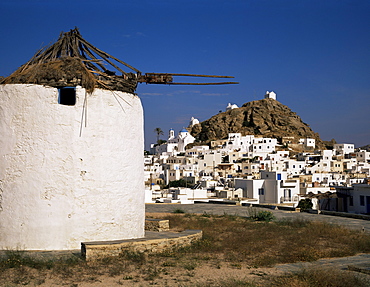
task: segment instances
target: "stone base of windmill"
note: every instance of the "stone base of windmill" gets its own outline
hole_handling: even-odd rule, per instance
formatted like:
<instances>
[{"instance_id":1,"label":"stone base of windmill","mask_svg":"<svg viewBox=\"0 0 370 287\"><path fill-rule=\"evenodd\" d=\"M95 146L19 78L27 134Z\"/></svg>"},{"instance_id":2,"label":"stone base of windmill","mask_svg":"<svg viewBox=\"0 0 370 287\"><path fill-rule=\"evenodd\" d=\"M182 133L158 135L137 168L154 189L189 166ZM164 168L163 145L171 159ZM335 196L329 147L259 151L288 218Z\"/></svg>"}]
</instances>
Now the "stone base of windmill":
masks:
<instances>
[{"instance_id":1,"label":"stone base of windmill","mask_svg":"<svg viewBox=\"0 0 370 287\"><path fill-rule=\"evenodd\" d=\"M123 240L105 241L85 242L81 243L81 255L88 261L96 260L105 257L120 256L126 252L153 253L159 253L175 249L176 248L188 246L202 238L202 230L187 230L180 232L161 231L164 230L168 230L169 223L168 220L162 220L158 219L154 220L146 220L146 229L157 230L157 231L145 231L145 237L141 238Z\"/></svg>"}]
</instances>

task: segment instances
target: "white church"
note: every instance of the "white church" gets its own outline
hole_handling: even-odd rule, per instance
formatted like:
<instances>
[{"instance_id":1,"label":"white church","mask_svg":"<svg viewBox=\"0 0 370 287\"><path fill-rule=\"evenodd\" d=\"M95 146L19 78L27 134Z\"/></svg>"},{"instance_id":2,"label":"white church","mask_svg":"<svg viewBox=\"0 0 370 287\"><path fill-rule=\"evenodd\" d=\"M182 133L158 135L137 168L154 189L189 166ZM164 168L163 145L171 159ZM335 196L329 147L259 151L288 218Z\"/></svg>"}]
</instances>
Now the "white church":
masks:
<instances>
[{"instance_id":1,"label":"white church","mask_svg":"<svg viewBox=\"0 0 370 287\"><path fill-rule=\"evenodd\" d=\"M192 143L196 140L195 139L186 128L183 128L178 134L176 137L174 129L170 129L167 141L163 144L157 145L152 144L151 147L151 153L153 154L157 154L176 155L176 154L185 152L185 148L188 144ZM195 122L196 119L192 118L191 122Z\"/></svg>"}]
</instances>

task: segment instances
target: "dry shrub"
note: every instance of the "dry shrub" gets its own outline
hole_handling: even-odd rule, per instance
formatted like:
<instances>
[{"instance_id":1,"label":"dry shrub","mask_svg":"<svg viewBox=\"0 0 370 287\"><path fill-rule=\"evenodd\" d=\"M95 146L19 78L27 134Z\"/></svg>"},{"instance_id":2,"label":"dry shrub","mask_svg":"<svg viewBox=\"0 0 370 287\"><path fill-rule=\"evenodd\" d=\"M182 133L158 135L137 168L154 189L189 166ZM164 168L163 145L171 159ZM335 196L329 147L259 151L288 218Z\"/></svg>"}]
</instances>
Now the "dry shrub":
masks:
<instances>
[{"instance_id":1,"label":"dry shrub","mask_svg":"<svg viewBox=\"0 0 370 287\"><path fill-rule=\"evenodd\" d=\"M323 268L314 268L310 269L303 269L299 272L271 278L270 282L270 286L283 287L346 287L350 286L363 287L369 286L370 282L369 277L361 276L361 274L351 272L342 270Z\"/></svg>"}]
</instances>

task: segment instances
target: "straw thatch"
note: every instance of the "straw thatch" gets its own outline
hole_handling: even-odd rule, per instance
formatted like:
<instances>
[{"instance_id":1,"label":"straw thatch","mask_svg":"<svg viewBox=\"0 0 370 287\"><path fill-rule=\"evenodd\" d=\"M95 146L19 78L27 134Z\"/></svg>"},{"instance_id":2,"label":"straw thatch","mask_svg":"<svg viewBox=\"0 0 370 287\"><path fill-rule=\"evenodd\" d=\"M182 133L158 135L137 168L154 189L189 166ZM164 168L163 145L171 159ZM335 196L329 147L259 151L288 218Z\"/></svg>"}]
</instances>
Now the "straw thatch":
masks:
<instances>
[{"instance_id":1,"label":"straw thatch","mask_svg":"<svg viewBox=\"0 0 370 287\"><path fill-rule=\"evenodd\" d=\"M37 84L55 87L71 86L75 86L79 85L85 88L88 92L92 92L95 88L99 88L134 93L137 86L137 79L140 71L102 51L93 46L82 38L77 28L68 32L62 33L56 43L37 52L34 57L8 77L0 80L0 84ZM135 72L126 72L120 67L122 65L129 68ZM118 71L123 75L115 75Z\"/></svg>"}]
</instances>

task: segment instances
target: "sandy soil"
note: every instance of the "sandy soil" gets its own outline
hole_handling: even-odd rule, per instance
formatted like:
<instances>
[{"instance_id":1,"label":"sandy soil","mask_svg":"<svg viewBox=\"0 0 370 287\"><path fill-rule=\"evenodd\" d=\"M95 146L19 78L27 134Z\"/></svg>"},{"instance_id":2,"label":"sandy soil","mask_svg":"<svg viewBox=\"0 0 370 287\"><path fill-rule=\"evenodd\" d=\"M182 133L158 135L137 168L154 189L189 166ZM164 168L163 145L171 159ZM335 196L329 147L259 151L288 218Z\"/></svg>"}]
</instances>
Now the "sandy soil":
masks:
<instances>
[{"instance_id":1,"label":"sandy soil","mask_svg":"<svg viewBox=\"0 0 370 287\"><path fill-rule=\"evenodd\" d=\"M114 276L104 275L87 277L81 280L73 280L66 278L62 279L52 274L49 274L48 278L42 283L37 284L37 280L31 280L29 285L32 286L74 286L79 287L102 286L151 286L155 285L160 286L194 286L197 284L208 284L211 286L219 286L216 284L223 280L232 279L246 279L252 282L263 282L264 278L274 275L281 274L273 268L256 268L252 269L240 268L236 268L225 266L221 266L220 268L204 265L190 271L179 268L172 268L168 270L168 274L160 273L156 278L150 278L138 272L132 272L130 276L124 275ZM24 285L24 282L19 285Z\"/></svg>"}]
</instances>

